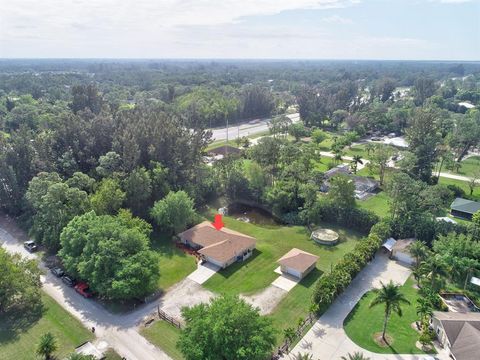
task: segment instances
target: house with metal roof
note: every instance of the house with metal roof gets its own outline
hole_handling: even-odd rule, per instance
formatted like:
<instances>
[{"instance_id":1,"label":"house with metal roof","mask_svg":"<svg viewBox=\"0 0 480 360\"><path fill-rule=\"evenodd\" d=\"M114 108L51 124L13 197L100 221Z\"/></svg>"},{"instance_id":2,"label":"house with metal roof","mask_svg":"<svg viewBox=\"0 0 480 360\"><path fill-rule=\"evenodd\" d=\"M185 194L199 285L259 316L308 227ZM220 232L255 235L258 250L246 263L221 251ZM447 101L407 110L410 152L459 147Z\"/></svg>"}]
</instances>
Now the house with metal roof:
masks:
<instances>
[{"instance_id":1,"label":"house with metal roof","mask_svg":"<svg viewBox=\"0 0 480 360\"><path fill-rule=\"evenodd\" d=\"M452 203L450 207L452 215L461 218L472 219L473 214L478 211L480 211L480 202L478 202L462 198L456 198Z\"/></svg>"}]
</instances>

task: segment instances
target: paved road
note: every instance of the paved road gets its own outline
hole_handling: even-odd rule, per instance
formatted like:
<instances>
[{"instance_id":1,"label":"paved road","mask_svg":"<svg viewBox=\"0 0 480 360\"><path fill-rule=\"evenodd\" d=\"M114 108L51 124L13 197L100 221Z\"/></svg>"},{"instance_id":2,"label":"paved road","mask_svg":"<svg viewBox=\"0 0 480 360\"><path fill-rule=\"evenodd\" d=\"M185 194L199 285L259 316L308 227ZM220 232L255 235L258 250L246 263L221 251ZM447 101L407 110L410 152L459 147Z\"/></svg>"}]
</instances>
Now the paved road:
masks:
<instances>
[{"instance_id":1,"label":"paved road","mask_svg":"<svg viewBox=\"0 0 480 360\"><path fill-rule=\"evenodd\" d=\"M43 263L39 263L45 274L41 278L43 285L43 290L72 315L78 319L88 328L95 327L96 331L97 341L106 341L120 355L129 360L169 360L170 358L161 350L150 343L138 333L137 324L145 317L155 311L156 302L143 306L132 312L125 314L112 314L96 302L79 296L73 289L65 285L48 271ZM29 258L36 258L36 255L28 253L24 248L19 238L10 233L4 226L0 226L0 243L8 252L20 254Z\"/></svg>"},{"instance_id":2,"label":"paved road","mask_svg":"<svg viewBox=\"0 0 480 360\"><path fill-rule=\"evenodd\" d=\"M382 254L378 254L372 262L364 268L352 282L345 292L340 296L336 300L307 333L297 345L286 359L293 359L293 355L300 353L307 353L312 354L314 359L329 360L337 360L349 353L353 354L356 351L361 352L372 360L419 360L423 357L420 355L411 355L393 354L391 355L372 353L356 345L346 334L343 328L343 322L346 317L365 293L373 288L378 288L381 282L386 283L391 280L395 283L404 284L410 275L411 270L396 262L388 259L386 255ZM441 360L449 358L440 352L439 357Z\"/></svg>"},{"instance_id":3,"label":"paved road","mask_svg":"<svg viewBox=\"0 0 480 360\"><path fill-rule=\"evenodd\" d=\"M238 137L250 136L259 133L263 132L268 130L268 125L272 119L269 118L265 119L257 119L253 120L237 125L231 125L228 130L228 138L231 140L235 139ZM226 140L227 136L227 130L226 126L221 128L212 128L212 140L216 141L221 140ZM298 112L293 114L287 115L294 123L300 120Z\"/></svg>"}]
</instances>

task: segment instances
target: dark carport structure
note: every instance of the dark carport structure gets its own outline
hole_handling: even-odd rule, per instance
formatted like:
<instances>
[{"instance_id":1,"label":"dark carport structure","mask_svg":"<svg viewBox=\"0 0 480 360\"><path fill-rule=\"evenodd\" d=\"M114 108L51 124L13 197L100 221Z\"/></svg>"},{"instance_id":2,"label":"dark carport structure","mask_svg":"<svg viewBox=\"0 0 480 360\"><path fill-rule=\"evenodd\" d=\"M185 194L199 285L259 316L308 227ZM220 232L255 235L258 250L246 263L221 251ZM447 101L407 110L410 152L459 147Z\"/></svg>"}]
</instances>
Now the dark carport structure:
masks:
<instances>
[{"instance_id":1,"label":"dark carport structure","mask_svg":"<svg viewBox=\"0 0 480 360\"><path fill-rule=\"evenodd\" d=\"M452 203L450 207L451 209L451 214L454 216L468 219L472 219L474 213L480 210L480 203L471 200L460 198L456 198Z\"/></svg>"}]
</instances>

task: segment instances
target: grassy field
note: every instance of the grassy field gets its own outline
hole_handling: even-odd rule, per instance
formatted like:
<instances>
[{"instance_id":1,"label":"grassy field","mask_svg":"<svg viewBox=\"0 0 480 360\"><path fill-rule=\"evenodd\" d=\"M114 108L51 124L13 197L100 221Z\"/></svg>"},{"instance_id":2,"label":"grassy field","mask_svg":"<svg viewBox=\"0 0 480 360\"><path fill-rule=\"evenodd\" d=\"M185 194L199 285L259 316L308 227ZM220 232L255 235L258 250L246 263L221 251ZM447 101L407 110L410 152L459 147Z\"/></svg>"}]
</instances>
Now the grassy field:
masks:
<instances>
[{"instance_id":1,"label":"grassy field","mask_svg":"<svg viewBox=\"0 0 480 360\"><path fill-rule=\"evenodd\" d=\"M382 331L384 314L384 308L381 304L371 308L368 306L374 297L374 293L370 292L366 293L345 320L344 324L344 328L350 339L360 346L370 351L378 353L401 354L419 354L424 353L414 345L418 339L418 333L412 329L411 324L417 320L416 309L416 301L419 296L417 292L413 287L414 283L413 279L409 279L401 289L402 292L412 305L402 305L403 316L401 317L395 314L392 315L387 328L387 333L393 337L393 343L388 347L381 347L376 344L373 339L373 334Z\"/></svg>"},{"instance_id":2,"label":"grassy field","mask_svg":"<svg viewBox=\"0 0 480 360\"><path fill-rule=\"evenodd\" d=\"M342 241L337 245L332 247L320 246L309 239L309 234L304 227L296 226L261 226L249 223L245 223L225 216L224 221L227 227L257 238L257 245L252 257L243 263L236 263L221 271L208 280L204 285L208 289L217 293L236 294L252 294L265 288L279 276L273 271L279 265L275 262L287 252L294 247L310 252L319 256L320 258L317 264L318 276L324 271L330 268L331 264L335 264L343 255L354 247L355 241L360 238L361 234L330 224L323 225L338 232Z\"/></svg>"},{"instance_id":3,"label":"grassy field","mask_svg":"<svg viewBox=\"0 0 480 360\"><path fill-rule=\"evenodd\" d=\"M458 172L454 171L450 171L446 169L442 169L442 172L447 172L464 176L472 176L479 172L480 170L480 156L473 156L468 158L461 161L461 167L460 167Z\"/></svg>"},{"instance_id":4,"label":"grassy field","mask_svg":"<svg viewBox=\"0 0 480 360\"><path fill-rule=\"evenodd\" d=\"M173 241L170 236L166 236L162 234L155 233L152 238L152 248L157 251L159 257L160 271L159 288L163 289L167 289L184 278L196 269L196 262L194 257L186 254L182 251L174 246Z\"/></svg>"},{"instance_id":5,"label":"grassy field","mask_svg":"<svg viewBox=\"0 0 480 360\"><path fill-rule=\"evenodd\" d=\"M383 218L389 215L389 210L390 208L388 202L389 198L387 194L383 191L363 201L359 200L356 202L359 207L370 210L377 214L379 217Z\"/></svg>"},{"instance_id":6,"label":"grassy field","mask_svg":"<svg viewBox=\"0 0 480 360\"><path fill-rule=\"evenodd\" d=\"M150 326L142 330L141 334L151 342L159 347L169 355L172 359L176 360L180 360L184 359L180 351L176 348L176 344L180 335L180 329L177 328L164 321L156 321Z\"/></svg>"},{"instance_id":7,"label":"grassy field","mask_svg":"<svg viewBox=\"0 0 480 360\"><path fill-rule=\"evenodd\" d=\"M58 349L54 354L60 359L73 352L75 348L83 343L92 339L92 335L81 323L71 316L50 297L45 294L42 295L43 309L34 314L27 315L23 314L15 314L9 317L5 315L0 316L0 359L28 360L37 358L35 354L40 337L47 332L51 332L55 337L57 341Z\"/></svg>"},{"instance_id":8,"label":"grassy field","mask_svg":"<svg viewBox=\"0 0 480 360\"><path fill-rule=\"evenodd\" d=\"M447 185L456 185L463 189L468 196L470 193L470 189L467 182L459 180L442 177L440 177L439 182L440 184ZM477 186L474 190L473 194L472 195L475 199L480 200L480 186Z\"/></svg>"}]
</instances>

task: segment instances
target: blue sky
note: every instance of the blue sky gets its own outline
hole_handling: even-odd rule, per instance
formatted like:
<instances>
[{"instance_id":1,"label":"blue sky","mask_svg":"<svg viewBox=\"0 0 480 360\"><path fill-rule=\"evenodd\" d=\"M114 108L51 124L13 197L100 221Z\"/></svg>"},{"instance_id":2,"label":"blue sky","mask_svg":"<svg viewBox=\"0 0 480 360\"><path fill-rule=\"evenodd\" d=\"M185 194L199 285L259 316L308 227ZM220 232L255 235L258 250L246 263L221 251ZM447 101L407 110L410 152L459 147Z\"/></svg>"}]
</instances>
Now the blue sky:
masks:
<instances>
[{"instance_id":1,"label":"blue sky","mask_svg":"<svg viewBox=\"0 0 480 360\"><path fill-rule=\"evenodd\" d=\"M480 0L280 0L41 0L0 0L0 57L143 58L262 58L327 59L480 60Z\"/></svg>"}]
</instances>

